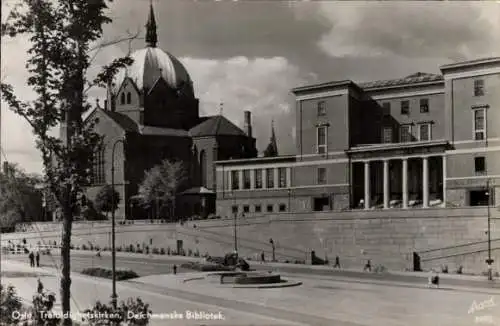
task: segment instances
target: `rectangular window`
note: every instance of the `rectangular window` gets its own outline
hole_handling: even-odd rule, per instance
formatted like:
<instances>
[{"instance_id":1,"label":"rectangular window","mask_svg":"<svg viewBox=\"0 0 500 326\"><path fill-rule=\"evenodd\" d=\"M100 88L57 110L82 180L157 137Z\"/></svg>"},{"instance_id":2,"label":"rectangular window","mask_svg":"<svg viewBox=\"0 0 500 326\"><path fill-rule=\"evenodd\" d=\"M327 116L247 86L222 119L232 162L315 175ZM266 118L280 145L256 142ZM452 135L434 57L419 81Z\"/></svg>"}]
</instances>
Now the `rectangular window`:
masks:
<instances>
[{"instance_id":1,"label":"rectangular window","mask_svg":"<svg viewBox=\"0 0 500 326\"><path fill-rule=\"evenodd\" d=\"M233 190L238 190L239 188L239 171L231 171L232 189Z\"/></svg>"},{"instance_id":2,"label":"rectangular window","mask_svg":"<svg viewBox=\"0 0 500 326\"><path fill-rule=\"evenodd\" d=\"M327 153L327 127L325 126L319 126L321 127L317 127L317 153L319 154L323 154Z\"/></svg>"},{"instance_id":3,"label":"rectangular window","mask_svg":"<svg viewBox=\"0 0 500 326\"><path fill-rule=\"evenodd\" d=\"M391 107L391 103L389 102L383 102L382 104L383 114L384 116L388 116L390 115Z\"/></svg>"},{"instance_id":4,"label":"rectangular window","mask_svg":"<svg viewBox=\"0 0 500 326\"><path fill-rule=\"evenodd\" d=\"M257 189L261 189L263 185L262 182L262 169L256 169L255 172L254 176L255 178L255 188Z\"/></svg>"},{"instance_id":5,"label":"rectangular window","mask_svg":"<svg viewBox=\"0 0 500 326\"><path fill-rule=\"evenodd\" d=\"M385 143L392 143L393 139L393 131L392 127L388 126L387 126L383 128L382 142Z\"/></svg>"},{"instance_id":6,"label":"rectangular window","mask_svg":"<svg viewBox=\"0 0 500 326\"><path fill-rule=\"evenodd\" d=\"M266 184L267 182L266 188L274 188L274 169L268 168L270 169L266 169Z\"/></svg>"},{"instance_id":7,"label":"rectangular window","mask_svg":"<svg viewBox=\"0 0 500 326\"><path fill-rule=\"evenodd\" d=\"M474 140L485 140L486 138L486 133L485 116L486 112L484 108L480 108L482 109L476 109L472 112L474 112Z\"/></svg>"},{"instance_id":8,"label":"rectangular window","mask_svg":"<svg viewBox=\"0 0 500 326\"><path fill-rule=\"evenodd\" d=\"M267 205L267 212L273 212L273 205Z\"/></svg>"},{"instance_id":9,"label":"rectangular window","mask_svg":"<svg viewBox=\"0 0 500 326\"><path fill-rule=\"evenodd\" d=\"M233 214L237 214L238 212L238 206L237 205L233 205L232 208L232 212Z\"/></svg>"},{"instance_id":10,"label":"rectangular window","mask_svg":"<svg viewBox=\"0 0 500 326\"><path fill-rule=\"evenodd\" d=\"M250 209L248 205L244 205L243 208L243 212L245 213L249 213Z\"/></svg>"},{"instance_id":11,"label":"rectangular window","mask_svg":"<svg viewBox=\"0 0 500 326\"><path fill-rule=\"evenodd\" d=\"M261 211L261 205L255 205L255 213L260 213Z\"/></svg>"},{"instance_id":12,"label":"rectangular window","mask_svg":"<svg viewBox=\"0 0 500 326\"><path fill-rule=\"evenodd\" d=\"M419 141L430 141L431 139L431 124L429 123L419 124Z\"/></svg>"},{"instance_id":13,"label":"rectangular window","mask_svg":"<svg viewBox=\"0 0 500 326\"><path fill-rule=\"evenodd\" d=\"M474 96L483 96L484 94L484 80L480 79L476 79L478 80L474 80Z\"/></svg>"},{"instance_id":14,"label":"rectangular window","mask_svg":"<svg viewBox=\"0 0 500 326\"><path fill-rule=\"evenodd\" d=\"M486 166L485 157L476 157L474 158L475 172L478 173L485 173L486 171Z\"/></svg>"},{"instance_id":15,"label":"rectangular window","mask_svg":"<svg viewBox=\"0 0 500 326\"><path fill-rule=\"evenodd\" d=\"M400 142L404 143L413 141L412 140L412 136L411 125L402 125L400 128Z\"/></svg>"},{"instance_id":16,"label":"rectangular window","mask_svg":"<svg viewBox=\"0 0 500 326\"><path fill-rule=\"evenodd\" d=\"M251 185L251 183L250 170L243 170L243 188L246 189L250 189Z\"/></svg>"},{"instance_id":17,"label":"rectangular window","mask_svg":"<svg viewBox=\"0 0 500 326\"><path fill-rule=\"evenodd\" d=\"M279 188L285 188L287 186L286 173L286 168L278 168L279 186Z\"/></svg>"},{"instance_id":18,"label":"rectangular window","mask_svg":"<svg viewBox=\"0 0 500 326\"><path fill-rule=\"evenodd\" d=\"M401 114L405 115L409 115L410 111L410 107L409 102L408 100L403 100L405 101L401 101Z\"/></svg>"},{"instance_id":19,"label":"rectangular window","mask_svg":"<svg viewBox=\"0 0 500 326\"><path fill-rule=\"evenodd\" d=\"M102 151L96 151L95 153L94 151L93 161L92 180L92 184L96 185L105 183L104 159L104 152Z\"/></svg>"},{"instance_id":20,"label":"rectangular window","mask_svg":"<svg viewBox=\"0 0 500 326\"><path fill-rule=\"evenodd\" d=\"M326 105L325 101L319 101L317 105L317 115L320 116L325 116L326 114Z\"/></svg>"},{"instance_id":21,"label":"rectangular window","mask_svg":"<svg viewBox=\"0 0 500 326\"><path fill-rule=\"evenodd\" d=\"M317 171L317 184L326 184L326 168L318 168Z\"/></svg>"},{"instance_id":22,"label":"rectangular window","mask_svg":"<svg viewBox=\"0 0 500 326\"><path fill-rule=\"evenodd\" d=\"M429 111L429 100L427 99L420 99L420 112L423 113L428 113Z\"/></svg>"},{"instance_id":23,"label":"rectangular window","mask_svg":"<svg viewBox=\"0 0 500 326\"><path fill-rule=\"evenodd\" d=\"M285 212L286 210L286 205L284 204L280 204L279 207L279 211L281 212Z\"/></svg>"}]
</instances>

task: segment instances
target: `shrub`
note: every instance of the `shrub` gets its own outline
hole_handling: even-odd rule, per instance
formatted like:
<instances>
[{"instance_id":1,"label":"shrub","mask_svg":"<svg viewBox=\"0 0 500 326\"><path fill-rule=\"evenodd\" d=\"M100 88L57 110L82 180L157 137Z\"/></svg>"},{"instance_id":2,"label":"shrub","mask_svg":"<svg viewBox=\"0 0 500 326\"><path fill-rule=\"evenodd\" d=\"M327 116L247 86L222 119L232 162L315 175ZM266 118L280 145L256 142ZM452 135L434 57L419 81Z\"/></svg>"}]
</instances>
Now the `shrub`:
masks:
<instances>
[{"instance_id":1,"label":"shrub","mask_svg":"<svg viewBox=\"0 0 500 326\"><path fill-rule=\"evenodd\" d=\"M152 254L159 254L160 252L158 248L154 247L152 250Z\"/></svg>"},{"instance_id":2,"label":"shrub","mask_svg":"<svg viewBox=\"0 0 500 326\"><path fill-rule=\"evenodd\" d=\"M140 298L135 299L129 298L126 303L122 301L115 311L111 303L108 305L103 304L98 301L93 307L84 311L84 314L91 317L84 320L89 326L116 325L145 326L149 324L149 315L153 312L149 309L149 305L144 303ZM131 316L140 316L140 318L128 318ZM100 318L94 318L98 316Z\"/></svg>"},{"instance_id":3,"label":"shrub","mask_svg":"<svg viewBox=\"0 0 500 326\"><path fill-rule=\"evenodd\" d=\"M0 303L1 301L0 310L0 325L13 325L18 321L13 318L13 312L21 311L22 306L21 299L17 295L14 287L10 285L6 288L0 284Z\"/></svg>"},{"instance_id":4,"label":"shrub","mask_svg":"<svg viewBox=\"0 0 500 326\"><path fill-rule=\"evenodd\" d=\"M118 252L122 252L123 248L120 246L118 247L116 247L116 251Z\"/></svg>"},{"instance_id":5,"label":"shrub","mask_svg":"<svg viewBox=\"0 0 500 326\"><path fill-rule=\"evenodd\" d=\"M194 253L194 257L200 257L200 253L198 249L196 249L196 251Z\"/></svg>"},{"instance_id":6,"label":"shrub","mask_svg":"<svg viewBox=\"0 0 500 326\"><path fill-rule=\"evenodd\" d=\"M382 265L379 265L375 266L375 267L373 271L376 273L383 273L387 271L386 267Z\"/></svg>"},{"instance_id":7,"label":"shrub","mask_svg":"<svg viewBox=\"0 0 500 326\"><path fill-rule=\"evenodd\" d=\"M149 246L145 246L145 254L149 254Z\"/></svg>"},{"instance_id":8,"label":"shrub","mask_svg":"<svg viewBox=\"0 0 500 326\"><path fill-rule=\"evenodd\" d=\"M160 249L160 254L163 255L165 255L165 249L163 248Z\"/></svg>"},{"instance_id":9,"label":"shrub","mask_svg":"<svg viewBox=\"0 0 500 326\"><path fill-rule=\"evenodd\" d=\"M95 251L100 251L100 246L96 245L94 248Z\"/></svg>"},{"instance_id":10,"label":"shrub","mask_svg":"<svg viewBox=\"0 0 500 326\"><path fill-rule=\"evenodd\" d=\"M441 272L445 274L449 273L448 272L448 267L447 265L443 265L441 268Z\"/></svg>"},{"instance_id":11,"label":"shrub","mask_svg":"<svg viewBox=\"0 0 500 326\"><path fill-rule=\"evenodd\" d=\"M190 249L188 249L188 255L190 258L193 254L193 251Z\"/></svg>"},{"instance_id":12,"label":"shrub","mask_svg":"<svg viewBox=\"0 0 500 326\"><path fill-rule=\"evenodd\" d=\"M134 253L135 252L135 248L131 243L129 247L129 252Z\"/></svg>"},{"instance_id":13,"label":"shrub","mask_svg":"<svg viewBox=\"0 0 500 326\"><path fill-rule=\"evenodd\" d=\"M82 271L82 274L97 277L112 279L112 270L101 268L87 268ZM117 270L116 273L116 277L117 281L126 280L139 277L138 274L131 270Z\"/></svg>"},{"instance_id":14,"label":"shrub","mask_svg":"<svg viewBox=\"0 0 500 326\"><path fill-rule=\"evenodd\" d=\"M136 251L136 253L142 254L143 252L144 251L140 248L139 247Z\"/></svg>"},{"instance_id":15,"label":"shrub","mask_svg":"<svg viewBox=\"0 0 500 326\"><path fill-rule=\"evenodd\" d=\"M456 274L463 274L463 266L460 265L457 269Z\"/></svg>"},{"instance_id":16,"label":"shrub","mask_svg":"<svg viewBox=\"0 0 500 326\"><path fill-rule=\"evenodd\" d=\"M171 250L169 246L167 249L167 255L171 255Z\"/></svg>"},{"instance_id":17,"label":"shrub","mask_svg":"<svg viewBox=\"0 0 500 326\"><path fill-rule=\"evenodd\" d=\"M75 250L81 250L81 249L78 245L77 247L76 245Z\"/></svg>"},{"instance_id":18,"label":"shrub","mask_svg":"<svg viewBox=\"0 0 500 326\"><path fill-rule=\"evenodd\" d=\"M83 249L81 250L88 250L87 246L84 244L83 244L81 248Z\"/></svg>"},{"instance_id":19,"label":"shrub","mask_svg":"<svg viewBox=\"0 0 500 326\"><path fill-rule=\"evenodd\" d=\"M55 293L52 293L45 290L43 285L39 279L37 293L33 297L33 307L31 308L32 320L34 325L55 326L60 324L60 319L52 311L56 300Z\"/></svg>"},{"instance_id":20,"label":"shrub","mask_svg":"<svg viewBox=\"0 0 500 326\"><path fill-rule=\"evenodd\" d=\"M74 245L72 243L70 246L71 251L72 250L74 249Z\"/></svg>"}]
</instances>

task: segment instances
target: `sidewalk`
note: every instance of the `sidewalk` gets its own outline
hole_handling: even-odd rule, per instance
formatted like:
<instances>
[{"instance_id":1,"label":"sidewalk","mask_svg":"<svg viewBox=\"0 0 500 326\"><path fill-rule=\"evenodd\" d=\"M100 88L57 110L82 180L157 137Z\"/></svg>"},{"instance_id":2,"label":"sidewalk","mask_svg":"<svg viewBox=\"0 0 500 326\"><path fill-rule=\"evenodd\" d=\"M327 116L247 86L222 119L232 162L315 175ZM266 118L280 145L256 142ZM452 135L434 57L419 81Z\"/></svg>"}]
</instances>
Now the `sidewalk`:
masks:
<instances>
[{"instance_id":1,"label":"sidewalk","mask_svg":"<svg viewBox=\"0 0 500 326\"><path fill-rule=\"evenodd\" d=\"M140 297L144 302L148 303L155 316L151 321L149 325L240 325L302 325L292 322L215 306L210 301L196 302L176 298L168 295L168 289L164 289L160 293L149 291L118 282L117 287L117 293L120 301L130 297L135 298ZM32 268L25 263L2 260L1 265L2 276L1 280L2 284L10 284L14 286L18 295L26 304L30 304L37 287L37 280L39 277L46 290L56 293L56 303L54 311L61 313L59 289L60 285L60 277L55 269L43 267L39 268ZM109 304L111 291L111 280L86 276L72 272L71 277L72 282L71 287L72 298L71 309L74 321L81 322L81 312L94 305L97 300ZM225 320L187 320L187 311L194 312L212 313L216 315L221 314ZM15 273L22 274L16 277ZM184 317L181 321L179 315Z\"/></svg>"},{"instance_id":2,"label":"sidewalk","mask_svg":"<svg viewBox=\"0 0 500 326\"><path fill-rule=\"evenodd\" d=\"M321 272L331 271L333 274L339 271L360 274L366 274L361 268L357 269L353 268L344 268L340 270L333 269L332 265L313 265L270 262L266 262L262 264L257 261L248 261L252 268L258 268L260 266L266 266L275 268L278 272L280 268L300 270L304 270L304 272L317 271L323 271ZM198 262L204 261L204 258L181 256L158 255L158 254L151 255L123 252L116 252L116 257L133 258L138 258L165 261L175 261ZM439 273L439 276L443 279L452 279L468 281L481 281L488 282L487 277L478 275L452 274ZM383 273L392 275L405 276L424 278L428 278L430 272L397 271L388 270ZM72 249L71 254L93 256L97 253L95 251L73 250ZM100 255L111 257L111 252L107 251L103 251ZM500 282L500 279L495 279L494 282Z\"/></svg>"}]
</instances>

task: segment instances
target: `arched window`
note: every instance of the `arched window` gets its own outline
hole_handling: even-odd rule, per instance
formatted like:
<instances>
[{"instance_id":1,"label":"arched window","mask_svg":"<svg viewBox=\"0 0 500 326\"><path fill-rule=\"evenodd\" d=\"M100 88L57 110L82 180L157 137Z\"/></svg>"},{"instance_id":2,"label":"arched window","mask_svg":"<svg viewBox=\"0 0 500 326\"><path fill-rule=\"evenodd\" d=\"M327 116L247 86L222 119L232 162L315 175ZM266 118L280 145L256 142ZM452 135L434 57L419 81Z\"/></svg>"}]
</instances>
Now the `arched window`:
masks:
<instances>
[{"instance_id":1,"label":"arched window","mask_svg":"<svg viewBox=\"0 0 500 326\"><path fill-rule=\"evenodd\" d=\"M131 104L131 94L129 91L127 94L127 104Z\"/></svg>"},{"instance_id":2,"label":"arched window","mask_svg":"<svg viewBox=\"0 0 500 326\"><path fill-rule=\"evenodd\" d=\"M121 95L121 100L120 101L122 105L125 104L125 95L123 92Z\"/></svg>"},{"instance_id":3,"label":"arched window","mask_svg":"<svg viewBox=\"0 0 500 326\"><path fill-rule=\"evenodd\" d=\"M94 153L93 163L92 176L92 184L96 185L105 183L105 163L104 154L105 154L104 150L102 150Z\"/></svg>"},{"instance_id":4,"label":"arched window","mask_svg":"<svg viewBox=\"0 0 500 326\"><path fill-rule=\"evenodd\" d=\"M200 153L200 172L201 186L205 186L207 185L206 160L206 154L204 150L203 149Z\"/></svg>"}]
</instances>

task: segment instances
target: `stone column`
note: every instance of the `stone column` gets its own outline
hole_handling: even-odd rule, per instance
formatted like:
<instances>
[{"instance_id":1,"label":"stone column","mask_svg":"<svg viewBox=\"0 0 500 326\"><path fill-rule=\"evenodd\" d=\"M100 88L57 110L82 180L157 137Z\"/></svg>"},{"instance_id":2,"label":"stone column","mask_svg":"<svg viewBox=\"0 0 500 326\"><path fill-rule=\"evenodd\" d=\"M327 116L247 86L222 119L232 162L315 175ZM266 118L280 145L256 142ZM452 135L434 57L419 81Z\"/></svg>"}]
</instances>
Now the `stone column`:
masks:
<instances>
[{"instance_id":1,"label":"stone column","mask_svg":"<svg viewBox=\"0 0 500 326\"><path fill-rule=\"evenodd\" d=\"M292 184L291 179L292 179L292 175L291 171L292 172L290 167L287 167L286 170L286 180L287 188L291 188Z\"/></svg>"},{"instance_id":2,"label":"stone column","mask_svg":"<svg viewBox=\"0 0 500 326\"><path fill-rule=\"evenodd\" d=\"M274 168L273 174L274 184L274 188L279 188L279 179L278 168Z\"/></svg>"},{"instance_id":3,"label":"stone column","mask_svg":"<svg viewBox=\"0 0 500 326\"><path fill-rule=\"evenodd\" d=\"M232 190L232 171L227 171L227 178L228 186L227 190Z\"/></svg>"},{"instance_id":4,"label":"stone column","mask_svg":"<svg viewBox=\"0 0 500 326\"><path fill-rule=\"evenodd\" d=\"M244 183L243 180L243 170L239 170L238 172L239 184L239 190L242 190L243 188Z\"/></svg>"},{"instance_id":5,"label":"stone column","mask_svg":"<svg viewBox=\"0 0 500 326\"><path fill-rule=\"evenodd\" d=\"M365 209L369 209L370 207L371 198L370 189L371 184L370 169L370 161L365 161L364 164L364 192L365 190L364 201Z\"/></svg>"},{"instance_id":6,"label":"stone column","mask_svg":"<svg viewBox=\"0 0 500 326\"><path fill-rule=\"evenodd\" d=\"M255 189L255 169L251 169L250 172L250 189Z\"/></svg>"},{"instance_id":7,"label":"stone column","mask_svg":"<svg viewBox=\"0 0 500 326\"><path fill-rule=\"evenodd\" d=\"M263 187L261 188L266 189L267 187L267 170L269 169L265 168L262 171L262 179Z\"/></svg>"},{"instance_id":8,"label":"stone column","mask_svg":"<svg viewBox=\"0 0 500 326\"><path fill-rule=\"evenodd\" d=\"M428 166L428 162L429 158L428 157L424 157L422 158L423 180L422 184L423 192L423 207L426 208L429 206L429 185Z\"/></svg>"},{"instance_id":9,"label":"stone column","mask_svg":"<svg viewBox=\"0 0 500 326\"><path fill-rule=\"evenodd\" d=\"M389 160L384 160L383 163L383 201L384 209L390 208L389 207L389 201L390 197L389 188Z\"/></svg>"},{"instance_id":10,"label":"stone column","mask_svg":"<svg viewBox=\"0 0 500 326\"><path fill-rule=\"evenodd\" d=\"M408 208L408 160L409 159L405 158L402 161L402 202L403 200L402 206L404 209Z\"/></svg>"},{"instance_id":11,"label":"stone column","mask_svg":"<svg viewBox=\"0 0 500 326\"><path fill-rule=\"evenodd\" d=\"M443 199L443 207L446 207L447 195L447 190L446 192L447 186L447 159L446 155L443 155L442 158L442 178L443 190L442 188L443 194L442 193Z\"/></svg>"}]
</instances>

